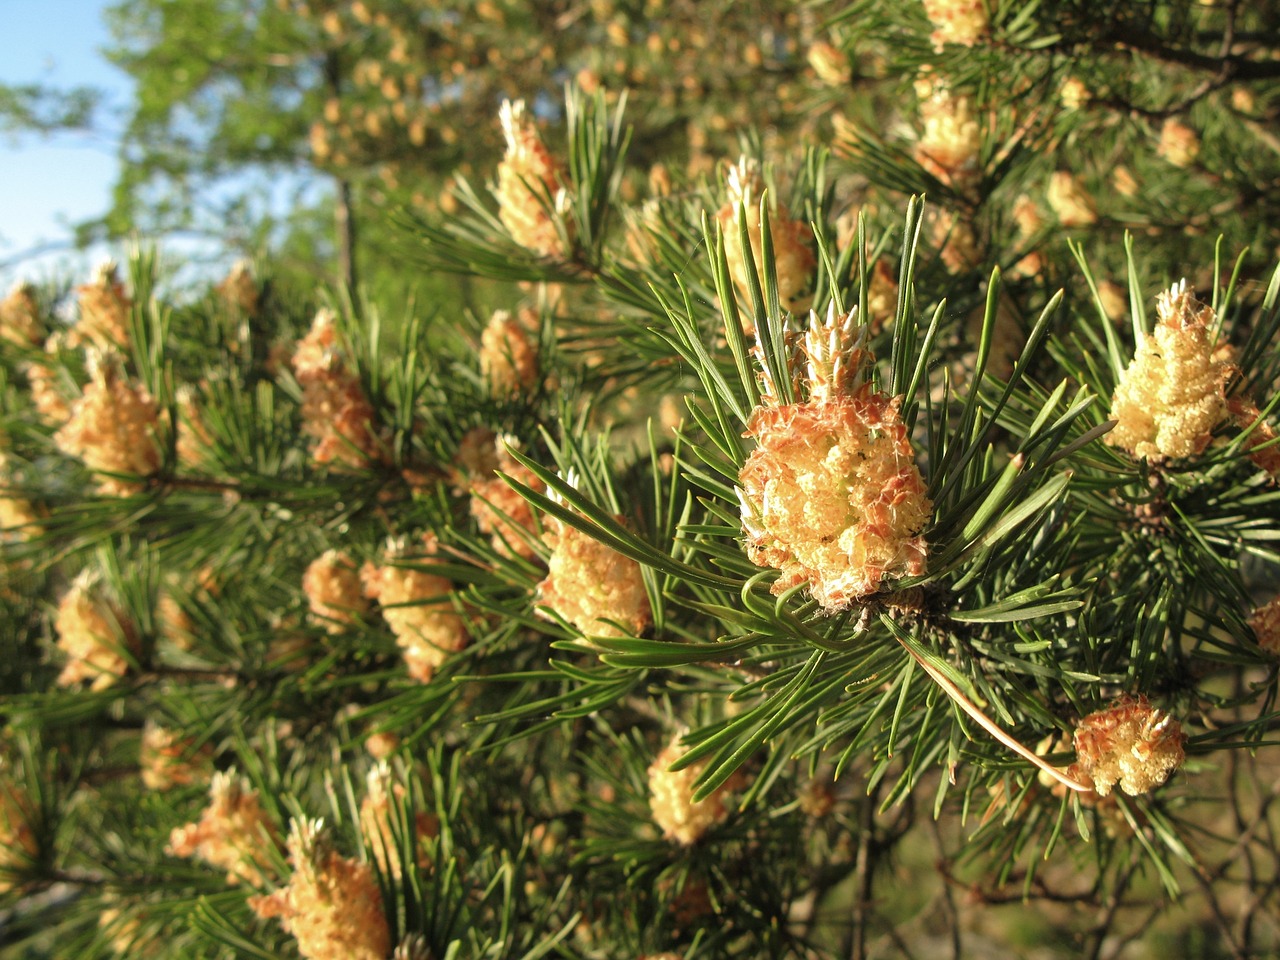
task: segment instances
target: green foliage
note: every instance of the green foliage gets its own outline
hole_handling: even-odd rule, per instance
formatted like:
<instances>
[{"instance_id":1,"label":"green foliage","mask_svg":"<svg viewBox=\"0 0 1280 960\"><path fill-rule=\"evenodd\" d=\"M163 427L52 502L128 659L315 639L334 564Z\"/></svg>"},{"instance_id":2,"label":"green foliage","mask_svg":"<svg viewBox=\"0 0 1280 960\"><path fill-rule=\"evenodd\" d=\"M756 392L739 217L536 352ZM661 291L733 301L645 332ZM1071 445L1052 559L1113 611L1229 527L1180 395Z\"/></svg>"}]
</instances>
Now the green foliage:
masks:
<instances>
[{"instance_id":1,"label":"green foliage","mask_svg":"<svg viewBox=\"0 0 1280 960\"><path fill-rule=\"evenodd\" d=\"M13 136L31 133L46 134L58 131L88 127L99 100L99 93L89 88L79 88L69 91L56 91L34 84L0 86L0 131Z\"/></svg>"},{"instance_id":2,"label":"green foliage","mask_svg":"<svg viewBox=\"0 0 1280 960\"><path fill-rule=\"evenodd\" d=\"M788 111L795 143L742 131L742 162L710 167L655 133L678 117L711 130L727 96L767 125L778 105L742 98L743 63L686 65L708 102L573 86L531 134L557 174L512 151L506 189L493 189L497 94L535 66L600 56L586 40L615 36L626 72L697 45L705 17L684 4L427 6L406 49L456 53L484 82L439 105L473 121L475 144L423 149L435 162L467 147L449 212L388 189L389 225L358 249L394 243L399 278L331 292L304 286L280 259L261 257L252 284L167 303L156 257L131 257L116 343L91 324L93 290L46 289L34 301L51 346L3 340L5 641L0 718L0 889L13 956L327 956L303 931L327 924L332 955L409 958L817 957L936 951L938 928L962 951L970 934L952 890L963 884L995 940L1017 941L998 905L1032 903L1067 955L1101 956L1151 927L1192 938L1203 915L1235 957L1274 951L1276 642L1265 610L1277 583L1275 395L1280 274L1267 263L1277 236L1226 158L1277 101L1261 10L1164 4L1139 28L1129 6L995 5L972 46L931 41L925 7L822 3L797 14L738 4L725 27L789 28L752 56ZM116 8L116 30L137 39L138 136L157 149L130 176L203 176L297 156L327 83L345 123L362 57L402 80L394 45L413 5L129 4ZM1183 453L1139 456L1119 443L1143 418L1190 435ZM1151 141L1167 116L1196 125L1202 147L1189 164ZM554 251L528 249L511 205L561 240ZM1093 190L1093 223L1063 199L1067 171ZM173 135L199 129L198 164L168 163ZM837 102L852 120L824 144L807 135ZM356 141L338 181L381 160ZM1135 175L1137 194L1103 188L1121 162ZM461 53L485 49L512 72L481 70ZM1216 248L1185 233L1211 209ZM388 299L407 271L421 276L417 298ZM1202 306L1168 289L1185 272L1197 283ZM1088 101L1062 103L1066 78L1088 86ZM159 77L190 57L195 65L162 90ZM1251 149L1249 171L1266 173L1275 158ZM331 902L315 895L316 876L337 884Z\"/></svg>"}]
</instances>

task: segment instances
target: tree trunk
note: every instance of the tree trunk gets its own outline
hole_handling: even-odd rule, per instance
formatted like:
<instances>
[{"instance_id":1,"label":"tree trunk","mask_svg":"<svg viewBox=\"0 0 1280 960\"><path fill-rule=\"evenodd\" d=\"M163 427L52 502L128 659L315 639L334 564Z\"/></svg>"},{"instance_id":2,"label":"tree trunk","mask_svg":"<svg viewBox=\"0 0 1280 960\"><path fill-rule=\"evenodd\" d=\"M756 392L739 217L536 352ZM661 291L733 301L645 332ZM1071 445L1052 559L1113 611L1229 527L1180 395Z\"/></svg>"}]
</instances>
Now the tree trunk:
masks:
<instances>
[{"instance_id":1,"label":"tree trunk","mask_svg":"<svg viewBox=\"0 0 1280 960\"><path fill-rule=\"evenodd\" d=\"M335 177L337 192L335 203L335 225L338 249L340 278L353 302L358 280L358 269L356 249L357 231L353 211L351 182L340 175ZM341 96L342 65L339 52L332 49L326 52L324 70L326 82L330 96L335 99Z\"/></svg>"},{"instance_id":2,"label":"tree trunk","mask_svg":"<svg viewBox=\"0 0 1280 960\"><path fill-rule=\"evenodd\" d=\"M335 206L335 226L337 235L340 277L349 294L354 298L358 277L358 268L356 254L357 229L352 207L352 191L350 182L342 177L336 179L338 189Z\"/></svg>"}]
</instances>

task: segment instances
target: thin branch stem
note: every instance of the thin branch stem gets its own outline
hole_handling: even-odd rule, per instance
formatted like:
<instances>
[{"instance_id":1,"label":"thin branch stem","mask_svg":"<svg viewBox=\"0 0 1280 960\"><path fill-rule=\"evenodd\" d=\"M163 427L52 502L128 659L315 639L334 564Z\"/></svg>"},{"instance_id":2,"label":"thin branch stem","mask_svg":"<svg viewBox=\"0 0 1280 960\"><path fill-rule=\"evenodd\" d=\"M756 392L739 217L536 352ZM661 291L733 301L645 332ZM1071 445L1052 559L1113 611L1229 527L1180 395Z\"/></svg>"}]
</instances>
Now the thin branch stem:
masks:
<instances>
[{"instance_id":1,"label":"thin branch stem","mask_svg":"<svg viewBox=\"0 0 1280 960\"><path fill-rule=\"evenodd\" d=\"M904 644L904 648L953 701L999 742L1070 789L1082 793L1092 793L1093 787L1076 780L1063 770L1053 766L1020 743L989 718L944 674Z\"/></svg>"}]
</instances>

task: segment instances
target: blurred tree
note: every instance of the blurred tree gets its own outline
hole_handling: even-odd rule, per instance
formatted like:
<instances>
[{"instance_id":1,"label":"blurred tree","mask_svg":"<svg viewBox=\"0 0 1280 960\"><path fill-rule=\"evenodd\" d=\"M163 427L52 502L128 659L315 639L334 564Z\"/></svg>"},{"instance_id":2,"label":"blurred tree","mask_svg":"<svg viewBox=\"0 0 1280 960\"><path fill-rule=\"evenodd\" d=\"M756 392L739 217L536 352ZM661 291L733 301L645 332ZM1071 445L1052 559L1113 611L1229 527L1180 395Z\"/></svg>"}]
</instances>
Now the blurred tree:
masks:
<instances>
[{"instance_id":1,"label":"blurred tree","mask_svg":"<svg viewBox=\"0 0 1280 960\"><path fill-rule=\"evenodd\" d=\"M90 88L79 88L68 91L59 91L37 84L0 85L0 132L13 136L29 133L50 133L63 130L88 128L101 98L99 92Z\"/></svg>"},{"instance_id":2,"label":"blurred tree","mask_svg":"<svg viewBox=\"0 0 1280 960\"><path fill-rule=\"evenodd\" d=\"M815 30L815 18L784 5L756 0L717 11L695 2L649 3L421 0L122 0L107 11L115 43L107 55L135 79L136 93L122 142L123 171L111 212L99 226L115 236L136 228L150 234L237 221L247 228L265 211L246 199L246 174L263 191L281 171L328 181L339 275L354 287L362 247L385 269L384 212L402 205L425 211L436 209L455 169L486 169L503 143L490 121L503 97L524 98L543 120L559 117L562 86L575 77L586 89L631 87L639 158L652 162L686 146L694 166L705 170L745 122L774 127L779 135L812 122L800 105L808 72L803 37Z\"/></svg>"}]
</instances>

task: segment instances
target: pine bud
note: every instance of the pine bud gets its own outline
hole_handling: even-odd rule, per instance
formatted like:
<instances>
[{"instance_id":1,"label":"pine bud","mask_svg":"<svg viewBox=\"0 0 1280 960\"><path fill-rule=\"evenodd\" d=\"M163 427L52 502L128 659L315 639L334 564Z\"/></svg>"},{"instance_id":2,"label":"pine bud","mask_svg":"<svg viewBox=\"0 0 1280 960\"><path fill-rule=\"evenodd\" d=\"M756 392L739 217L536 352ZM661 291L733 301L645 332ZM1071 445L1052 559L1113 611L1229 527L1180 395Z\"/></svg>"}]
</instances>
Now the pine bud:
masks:
<instances>
[{"instance_id":1,"label":"pine bud","mask_svg":"<svg viewBox=\"0 0 1280 960\"><path fill-rule=\"evenodd\" d=\"M288 885L267 896L256 896L249 899L249 907L262 919L278 918L283 929L295 937L300 955L307 960L385 960L391 949L390 931L383 911L381 893L369 864L340 856L322 834L323 822L294 819L287 842L292 873Z\"/></svg>"},{"instance_id":2,"label":"pine bud","mask_svg":"<svg viewBox=\"0 0 1280 960\"><path fill-rule=\"evenodd\" d=\"M226 883L234 885L242 881L261 887L274 872L271 851L279 845L276 828L260 805L258 793L246 778L238 777L233 770L214 773L210 782L209 803L198 822L175 828L171 833L166 852L172 856L186 858L196 857L226 872Z\"/></svg>"},{"instance_id":3,"label":"pine bud","mask_svg":"<svg viewBox=\"0 0 1280 960\"><path fill-rule=\"evenodd\" d=\"M323 122L316 120L309 129L308 142L309 148L318 162L323 163L329 159L333 152L329 139L329 131Z\"/></svg>"},{"instance_id":4,"label":"pine bud","mask_svg":"<svg viewBox=\"0 0 1280 960\"><path fill-rule=\"evenodd\" d=\"M482 333L479 354L480 370L491 395L499 397L527 397L536 389L539 377L538 360L535 347L530 338L530 331L522 321L514 319L508 311L498 310L493 315Z\"/></svg>"},{"instance_id":5,"label":"pine bud","mask_svg":"<svg viewBox=\"0 0 1280 960\"><path fill-rule=\"evenodd\" d=\"M648 769L651 813L655 823L663 830L664 837L686 846L694 844L708 832L727 818L728 812L724 801L728 786L722 787L703 800L695 803L692 799L695 782L705 767L705 762L696 763L677 771L669 770L670 765L686 753L678 734L658 755Z\"/></svg>"},{"instance_id":6,"label":"pine bud","mask_svg":"<svg viewBox=\"0 0 1280 960\"><path fill-rule=\"evenodd\" d=\"M21 346L37 345L42 339L42 326L40 322L34 287L30 283L18 282L11 289L7 296L0 303L0 338Z\"/></svg>"},{"instance_id":7,"label":"pine bud","mask_svg":"<svg viewBox=\"0 0 1280 960\"><path fill-rule=\"evenodd\" d=\"M1138 181L1128 167L1123 165L1118 165L1113 168L1111 180L1112 186L1119 195L1127 197L1136 196L1139 190Z\"/></svg>"},{"instance_id":8,"label":"pine bud","mask_svg":"<svg viewBox=\"0 0 1280 960\"><path fill-rule=\"evenodd\" d=\"M314 644L313 639L303 634L283 633L272 638L265 652L264 661L270 669L291 673L303 672L311 662L311 655Z\"/></svg>"},{"instance_id":9,"label":"pine bud","mask_svg":"<svg viewBox=\"0 0 1280 960\"><path fill-rule=\"evenodd\" d=\"M1128 315L1129 305L1128 289L1110 280L1104 280L1097 285L1098 299L1108 319L1117 323L1122 320Z\"/></svg>"},{"instance_id":10,"label":"pine bud","mask_svg":"<svg viewBox=\"0 0 1280 960\"><path fill-rule=\"evenodd\" d=\"M90 379L81 396L72 406L68 421L54 436L55 445L64 453L81 458L89 469L104 474L119 474L142 478L152 475L160 468L161 457L156 438L159 427L157 405L144 387L130 383L121 372L116 359L90 354ZM107 495L129 495L142 489L138 481L115 476L101 476L98 483L99 491Z\"/></svg>"},{"instance_id":11,"label":"pine bud","mask_svg":"<svg viewBox=\"0 0 1280 960\"><path fill-rule=\"evenodd\" d=\"M1236 396L1227 401L1227 407L1232 422L1242 430L1252 428L1244 443L1248 458L1274 482L1280 478L1280 444L1272 443L1278 435L1275 430L1266 420L1260 420L1263 413L1252 398L1245 396Z\"/></svg>"},{"instance_id":12,"label":"pine bud","mask_svg":"<svg viewBox=\"0 0 1280 960\"><path fill-rule=\"evenodd\" d=\"M986 368L988 372L1002 379L1008 379L1026 343L1026 337L1012 298L1002 289L997 301ZM986 318L986 304L982 301L973 308L966 320L966 336L969 342L976 345L980 342ZM978 352L976 348L965 353L958 363L953 366L952 382L957 385L967 382L976 366Z\"/></svg>"},{"instance_id":13,"label":"pine bud","mask_svg":"<svg viewBox=\"0 0 1280 960\"><path fill-rule=\"evenodd\" d=\"M345 553L331 548L309 565L302 578L302 589L312 613L324 623L329 634L341 633L347 626L355 624L368 612L369 603L362 591L360 577L355 564Z\"/></svg>"},{"instance_id":14,"label":"pine bud","mask_svg":"<svg viewBox=\"0 0 1280 960\"><path fill-rule=\"evenodd\" d=\"M434 956L425 938L420 934L414 934L406 933L399 944L394 949L391 960L433 960Z\"/></svg>"},{"instance_id":15,"label":"pine bud","mask_svg":"<svg viewBox=\"0 0 1280 960\"><path fill-rule=\"evenodd\" d=\"M60 686L70 686L86 680L91 680L90 690L103 690L113 685L128 672L132 658L139 653L139 644L131 624L120 610L100 597L93 572L85 569L76 579L57 607L54 624L58 648L69 658L55 682Z\"/></svg>"},{"instance_id":16,"label":"pine bud","mask_svg":"<svg viewBox=\"0 0 1280 960\"><path fill-rule=\"evenodd\" d=\"M749 298L749 282L745 253L741 242L739 225L745 207L745 219L752 257L758 276L762 277L762 227L760 217L760 200L765 188L764 179L755 161L744 156L729 170L727 183L728 201L717 215L724 237L726 259L736 288L742 297ZM812 299L807 292L811 288L815 261L810 232L803 223L792 219L785 208L773 202L768 212L770 233L776 264L778 294L783 309L796 313L806 308Z\"/></svg>"},{"instance_id":17,"label":"pine bud","mask_svg":"<svg viewBox=\"0 0 1280 960\"><path fill-rule=\"evenodd\" d=\"M386 760L399 750L401 743L400 738L395 734L385 731L378 731L369 734L364 742L367 751L375 760Z\"/></svg>"},{"instance_id":18,"label":"pine bud","mask_svg":"<svg viewBox=\"0 0 1280 960\"><path fill-rule=\"evenodd\" d=\"M369 562L362 568L361 578L366 596L380 603L382 614L402 651L409 675L420 682L427 683L449 654L464 648L469 637L465 624L450 602L454 585L445 577L393 563L404 554L403 544L390 543L385 558L392 562L377 566ZM430 562L418 559L419 565ZM432 540L428 549L435 549Z\"/></svg>"},{"instance_id":19,"label":"pine bud","mask_svg":"<svg viewBox=\"0 0 1280 960\"><path fill-rule=\"evenodd\" d=\"M982 130L973 113L971 103L967 97L954 95L943 87L935 85L930 96L922 101L919 108L925 126L913 153L915 159L924 169L944 183L962 189L972 184L979 175L979 153L982 142Z\"/></svg>"},{"instance_id":20,"label":"pine bud","mask_svg":"<svg viewBox=\"0 0 1280 960\"><path fill-rule=\"evenodd\" d=\"M845 609L857 600L876 592L885 578L924 573L927 547L920 533L932 511L904 424L898 415L899 400L872 391L860 378L862 351L852 347L849 338L857 323L853 314L838 316L830 309L825 323L812 316L807 344L809 401L779 405L771 395L753 411L745 434L758 442L739 473L739 497L747 551L753 563L782 571L770 590L776 595L807 581L813 596L829 614Z\"/></svg>"},{"instance_id":21,"label":"pine bud","mask_svg":"<svg viewBox=\"0 0 1280 960\"><path fill-rule=\"evenodd\" d=\"M983 255L976 232L968 220L959 218L949 210L936 210L931 229L931 238L939 249L939 256L949 273L957 274L975 269L982 264Z\"/></svg>"},{"instance_id":22,"label":"pine bud","mask_svg":"<svg viewBox=\"0 0 1280 960\"><path fill-rule=\"evenodd\" d=\"M836 806L837 798L836 794L830 783L814 778L806 782L798 797L800 809L807 817L818 821L828 816Z\"/></svg>"},{"instance_id":23,"label":"pine bud","mask_svg":"<svg viewBox=\"0 0 1280 960\"><path fill-rule=\"evenodd\" d=\"M1103 794L1092 788L1085 790L1072 790L1042 768L1037 775L1037 784L1049 791L1051 796L1060 799L1069 794L1084 808L1094 811L1106 835L1112 838L1131 834L1132 830L1121 809L1114 794L1108 791ZM1049 754L1069 752L1074 742L1070 736L1063 734L1045 738L1035 749L1035 753L1043 757ZM1069 773L1082 784L1092 784L1092 779L1078 763L1069 768ZM1016 815L1022 815L1030 809L1033 803L1033 797L1029 792ZM991 815L990 810L984 820Z\"/></svg>"},{"instance_id":24,"label":"pine bud","mask_svg":"<svg viewBox=\"0 0 1280 960\"><path fill-rule=\"evenodd\" d=\"M1057 171L1052 175L1046 196L1047 202L1057 216L1061 225L1068 228L1089 226L1097 222L1098 217L1095 203L1092 197L1083 186L1077 177L1066 171Z\"/></svg>"},{"instance_id":25,"label":"pine bud","mask_svg":"<svg viewBox=\"0 0 1280 960\"><path fill-rule=\"evenodd\" d=\"M330 312L322 310L317 315L307 336L298 342L292 361L296 378L303 389L302 419L304 432L313 438L313 458L319 465L334 462L356 469L367 468L385 459L384 445L376 427L376 414L365 393L359 377L349 372L338 352L335 320Z\"/></svg>"},{"instance_id":26,"label":"pine bud","mask_svg":"<svg viewBox=\"0 0 1280 960\"><path fill-rule=\"evenodd\" d=\"M1210 340L1214 318L1211 308L1197 304L1183 280L1158 297L1156 329L1140 341L1133 360L1121 376L1111 401L1111 415L1118 423L1105 439L1107 444L1125 449L1136 458L1162 459L1187 457L1200 453L1210 442L1212 430L1228 416L1224 387L1233 369L1230 363L1217 357L1217 345Z\"/></svg>"},{"instance_id":27,"label":"pine bud","mask_svg":"<svg viewBox=\"0 0 1280 960\"><path fill-rule=\"evenodd\" d=\"M538 602L589 636L639 636L651 621L649 601L639 564L589 535L554 518L548 518L543 540L552 548L547 577L538 585ZM542 610L538 615L550 618Z\"/></svg>"},{"instance_id":28,"label":"pine bud","mask_svg":"<svg viewBox=\"0 0 1280 960\"><path fill-rule=\"evenodd\" d=\"M876 261L870 272L867 293L866 311L865 316L874 333L891 327L896 315L899 288L895 274L885 258Z\"/></svg>"},{"instance_id":29,"label":"pine bud","mask_svg":"<svg viewBox=\"0 0 1280 960\"><path fill-rule=\"evenodd\" d=\"M470 511L482 533L490 535L493 548L502 556L518 556L529 559L536 555L535 545L521 531L532 533L537 530L537 522L530 504L494 472L499 470L541 494L546 487L533 472L510 456L506 449L508 443L514 443L514 437L494 438L488 447L483 444L485 436L492 437L490 431L472 431L477 440L469 444L466 437L463 444L472 460L464 466L469 468L464 480L471 495Z\"/></svg>"},{"instance_id":30,"label":"pine bud","mask_svg":"<svg viewBox=\"0 0 1280 960\"><path fill-rule=\"evenodd\" d=\"M214 287L219 297L228 308L247 317L256 315L259 305L259 289L253 277L250 263L245 260L238 260L231 268L226 277Z\"/></svg>"},{"instance_id":31,"label":"pine bud","mask_svg":"<svg viewBox=\"0 0 1280 960\"><path fill-rule=\"evenodd\" d=\"M1112 707L1091 714L1082 719L1076 728L1074 739L1078 760L1068 771L1074 776L1079 772L1091 779L1096 793L1105 798L1117 782L1125 793L1135 797L1164 783L1172 772L1182 765L1185 758L1184 745L1186 739L1177 720L1160 709L1152 707L1145 697L1125 698Z\"/></svg>"},{"instance_id":32,"label":"pine bud","mask_svg":"<svg viewBox=\"0 0 1280 960\"><path fill-rule=\"evenodd\" d=\"M402 875L401 840L409 829L409 824L401 822L400 813L408 790L395 776L387 762L379 762L368 773L366 779L366 794L360 805L359 823L366 845L383 874L398 878ZM415 814L412 839L420 841L438 834L438 824L432 815L421 811ZM426 860L419 859L419 866L426 866Z\"/></svg>"},{"instance_id":33,"label":"pine bud","mask_svg":"<svg viewBox=\"0 0 1280 960\"><path fill-rule=\"evenodd\" d=\"M148 721L144 728L140 743L139 764L142 782L149 790L164 791L206 780L210 774L213 755L212 745L206 743L197 747L194 741Z\"/></svg>"},{"instance_id":34,"label":"pine bud","mask_svg":"<svg viewBox=\"0 0 1280 960\"><path fill-rule=\"evenodd\" d=\"M590 95L595 93L601 87L601 78L598 72L588 67L582 67L577 73L575 77L576 83L583 92Z\"/></svg>"},{"instance_id":35,"label":"pine bud","mask_svg":"<svg viewBox=\"0 0 1280 960\"><path fill-rule=\"evenodd\" d=\"M807 56L809 64L823 83L835 87L845 87L850 83L852 72L848 59L838 48L826 41L817 41L809 48Z\"/></svg>"},{"instance_id":36,"label":"pine bud","mask_svg":"<svg viewBox=\"0 0 1280 960\"><path fill-rule=\"evenodd\" d=\"M321 25L325 32L335 39L342 39L345 33L345 29L339 12L335 10L329 10L324 12L321 18Z\"/></svg>"},{"instance_id":37,"label":"pine bud","mask_svg":"<svg viewBox=\"0 0 1280 960\"><path fill-rule=\"evenodd\" d=\"M72 331L70 340L72 347L90 343L101 349L126 348L130 342L130 314L132 303L118 278L118 269L115 261L107 260L97 268L91 283L77 287L79 313L79 321Z\"/></svg>"},{"instance_id":38,"label":"pine bud","mask_svg":"<svg viewBox=\"0 0 1280 960\"><path fill-rule=\"evenodd\" d=\"M20 876L35 863L39 853L39 849L34 829L35 807L26 791L11 779L11 773L6 764L0 761L0 896L15 888Z\"/></svg>"},{"instance_id":39,"label":"pine bud","mask_svg":"<svg viewBox=\"0 0 1280 960\"><path fill-rule=\"evenodd\" d=\"M460 440L453 461L456 465L452 471L451 478L455 492L465 494L470 490L474 483L488 479L498 467L501 446L498 442L498 437L493 431L483 427L476 427L464 434Z\"/></svg>"},{"instance_id":40,"label":"pine bud","mask_svg":"<svg viewBox=\"0 0 1280 960\"><path fill-rule=\"evenodd\" d=\"M1083 81L1075 77L1069 77L1064 80L1059 89L1059 100L1065 110L1077 110L1091 99L1091 93Z\"/></svg>"},{"instance_id":41,"label":"pine bud","mask_svg":"<svg viewBox=\"0 0 1280 960\"><path fill-rule=\"evenodd\" d=\"M190 650L193 643L196 625L183 603L183 599L194 594L206 597L216 596L220 588L212 566L204 566L194 577L174 571L164 577L156 604L155 617L160 636L181 650Z\"/></svg>"},{"instance_id":42,"label":"pine bud","mask_svg":"<svg viewBox=\"0 0 1280 960\"><path fill-rule=\"evenodd\" d=\"M204 465L210 450L215 444L215 440L202 415L195 390L189 385L184 384L176 390L176 399L178 408L179 424L177 431L176 450L178 461L185 467L192 470L200 470Z\"/></svg>"},{"instance_id":43,"label":"pine bud","mask_svg":"<svg viewBox=\"0 0 1280 960\"><path fill-rule=\"evenodd\" d=\"M1200 140L1195 130L1174 117L1168 117L1162 125L1157 153L1172 165L1181 168L1189 167L1196 159L1200 150Z\"/></svg>"},{"instance_id":44,"label":"pine bud","mask_svg":"<svg viewBox=\"0 0 1280 960\"><path fill-rule=\"evenodd\" d=\"M504 101L500 109L500 121L506 141L506 153L497 170L498 181L495 191L499 205L499 218L517 244L543 256L563 258L569 254L558 220L568 229L570 222L563 217L569 208L569 194L562 186L563 174L559 165L552 157L527 113L523 100ZM548 199L560 217L553 217L548 207Z\"/></svg>"},{"instance_id":45,"label":"pine bud","mask_svg":"<svg viewBox=\"0 0 1280 960\"><path fill-rule=\"evenodd\" d=\"M946 44L972 46L989 33L989 18L984 0L923 0L926 15L935 28L931 35L931 41L935 51L940 53Z\"/></svg>"},{"instance_id":46,"label":"pine bud","mask_svg":"<svg viewBox=\"0 0 1280 960\"><path fill-rule=\"evenodd\" d=\"M1015 201L1013 208L1013 218L1018 230L1018 238L1021 243L1028 243L1034 239L1044 227L1044 219L1033 200L1025 195L1021 195ZM1032 277L1038 275L1043 267L1043 258L1038 251L1032 250L1015 263L1011 271L1015 275Z\"/></svg>"},{"instance_id":47,"label":"pine bud","mask_svg":"<svg viewBox=\"0 0 1280 960\"><path fill-rule=\"evenodd\" d=\"M144 913L127 911L120 907L108 907L100 911L97 923L98 929L106 938L116 956L136 960L160 956L161 944L156 930L145 927L143 923ZM117 898L113 897L109 899L119 902Z\"/></svg>"},{"instance_id":48,"label":"pine bud","mask_svg":"<svg viewBox=\"0 0 1280 960\"><path fill-rule=\"evenodd\" d=\"M1247 622L1253 631L1259 647L1268 654L1274 657L1280 657L1280 596L1255 609Z\"/></svg>"},{"instance_id":49,"label":"pine bud","mask_svg":"<svg viewBox=\"0 0 1280 960\"><path fill-rule=\"evenodd\" d=\"M41 360L25 363L22 368L27 379L33 405L41 420L48 426L61 426L68 420L71 408L61 388L58 375L52 364ZM54 333L47 339L44 350L47 355L55 355L60 352L66 337L61 333Z\"/></svg>"},{"instance_id":50,"label":"pine bud","mask_svg":"<svg viewBox=\"0 0 1280 960\"><path fill-rule=\"evenodd\" d=\"M25 540L40 536L43 531L40 521L40 516L33 505L12 487L15 479L8 454L0 450L0 543L6 539Z\"/></svg>"},{"instance_id":51,"label":"pine bud","mask_svg":"<svg viewBox=\"0 0 1280 960\"><path fill-rule=\"evenodd\" d=\"M426 143L428 131L427 120L420 116L414 116L407 121L407 130L410 143L417 147L421 147Z\"/></svg>"},{"instance_id":52,"label":"pine bud","mask_svg":"<svg viewBox=\"0 0 1280 960\"><path fill-rule=\"evenodd\" d=\"M659 247L655 238L661 235L663 229L660 200L650 198L643 201L638 208L627 208L624 212L626 219L625 241L628 252L637 264L646 264L655 261L659 254Z\"/></svg>"}]
</instances>

